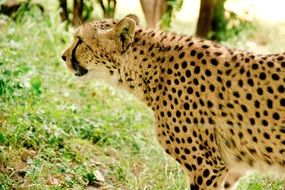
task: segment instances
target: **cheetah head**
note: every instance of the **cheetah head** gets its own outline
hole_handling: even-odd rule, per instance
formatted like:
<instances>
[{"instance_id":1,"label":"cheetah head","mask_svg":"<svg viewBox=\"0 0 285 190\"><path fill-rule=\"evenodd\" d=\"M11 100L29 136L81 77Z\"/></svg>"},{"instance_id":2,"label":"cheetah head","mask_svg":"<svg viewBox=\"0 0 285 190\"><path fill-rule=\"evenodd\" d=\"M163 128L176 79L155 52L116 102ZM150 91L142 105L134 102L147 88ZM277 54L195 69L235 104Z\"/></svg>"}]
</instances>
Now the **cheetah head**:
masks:
<instances>
[{"instance_id":1,"label":"cheetah head","mask_svg":"<svg viewBox=\"0 0 285 190\"><path fill-rule=\"evenodd\" d=\"M71 46L67 48L61 58L66 62L67 67L77 78L85 80L94 79L98 79L111 80L118 77L118 69L120 65L120 57L130 46L134 39L136 23L138 25L138 20L137 16L130 14L125 17L121 20L117 20L109 19L87 23L79 27L77 31L74 35L74 38Z\"/></svg>"}]
</instances>

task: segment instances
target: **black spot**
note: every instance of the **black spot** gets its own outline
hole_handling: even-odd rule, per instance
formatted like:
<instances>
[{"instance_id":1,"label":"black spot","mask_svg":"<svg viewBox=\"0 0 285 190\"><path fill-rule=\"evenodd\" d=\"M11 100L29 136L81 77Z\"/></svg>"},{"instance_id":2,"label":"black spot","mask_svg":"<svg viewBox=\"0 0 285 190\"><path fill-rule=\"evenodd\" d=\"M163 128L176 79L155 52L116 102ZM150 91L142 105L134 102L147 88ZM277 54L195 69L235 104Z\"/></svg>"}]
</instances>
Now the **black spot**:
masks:
<instances>
[{"instance_id":1,"label":"black spot","mask_svg":"<svg viewBox=\"0 0 285 190\"><path fill-rule=\"evenodd\" d=\"M200 67L198 66L196 66L194 70L194 73L197 74L200 72Z\"/></svg>"},{"instance_id":2,"label":"black spot","mask_svg":"<svg viewBox=\"0 0 285 190\"><path fill-rule=\"evenodd\" d=\"M188 87L187 89L187 93L190 94L194 93L193 92L193 88L192 87Z\"/></svg>"},{"instance_id":3,"label":"black spot","mask_svg":"<svg viewBox=\"0 0 285 190\"><path fill-rule=\"evenodd\" d=\"M185 167L190 171L192 171L192 167L187 163L185 163ZM192 190L192 188L190 189Z\"/></svg>"},{"instance_id":4,"label":"black spot","mask_svg":"<svg viewBox=\"0 0 285 190\"><path fill-rule=\"evenodd\" d=\"M266 120L262 120L263 127L264 126L268 126L268 121Z\"/></svg>"},{"instance_id":5,"label":"black spot","mask_svg":"<svg viewBox=\"0 0 285 190\"><path fill-rule=\"evenodd\" d=\"M272 94L273 94L273 90L272 87L268 86L270 87L267 87L267 91Z\"/></svg>"},{"instance_id":6,"label":"black spot","mask_svg":"<svg viewBox=\"0 0 285 190\"><path fill-rule=\"evenodd\" d=\"M254 70L258 69L258 64L254 63L253 65L252 63L252 69L254 69Z\"/></svg>"},{"instance_id":7,"label":"black spot","mask_svg":"<svg viewBox=\"0 0 285 190\"><path fill-rule=\"evenodd\" d=\"M195 56L196 55L196 51L195 50L191 50L190 54L191 56Z\"/></svg>"},{"instance_id":8,"label":"black spot","mask_svg":"<svg viewBox=\"0 0 285 190\"><path fill-rule=\"evenodd\" d=\"M274 152L273 151L273 149L271 147L267 147L265 148L268 153Z\"/></svg>"},{"instance_id":9,"label":"black spot","mask_svg":"<svg viewBox=\"0 0 285 190\"><path fill-rule=\"evenodd\" d=\"M250 118L250 122L252 126L253 125L255 124L255 120L252 118Z\"/></svg>"},{"instance_id":10,"label":"black spot","mask_svg":"<svg viewBox=\"0 0 285 190\"><path fill-rule=\"evenodd\" d=\"M210 47L207 45L202 45L202 48L207 49Z\"/></svg>"},{"instance_id":11,"label":"black spot","mask_svg":"<svg viewBox=\"0 0 285 190\"><path fill-rule=\"evenodd\" d=\"M176 126L175 125L174 129L176 133L179 133L180 132L180 128Z\"/></svg>"},{"instance_id":12,"label":"black spot","mask_svg":"<svg viewBox=\"0 0 285 190\"><path fill-rule=\"evenodd\" d=\"M265 139L270 139L270 135L269 134L265 132L263 135Z\"/></svg>"},{"instance_id":13,"label":"black spot","mask_svg":"<svg viewBox=\"0 0 285 190\"><path fill-rule=\"evenodd\" d=\"M187 140L187 141L190 145L193 141L191 137L188 137ZM284 131L284 133L285 133L285 132Z\"/></svg>"},{"instance_id":14,"label":"black spot","mask_svg":"<svg viewBox=\"0 0 285 190\"><path fill-rule=\"evenodd\" d=\"M189 110L190 107L188 102L187 102L185 103L184 104L184 108L185 110Z\"/></svg>"},{"instance_id":15,"label":"black spot","mask_svg":"<svg viewBox=\"0 0 285 190\"><path fill-rule=\"evenodd\" d=\"M267 102L267 107L270 109L274 108L273 107L273 101L270 99L268 99Z\"/></svg>"},{"instance_id":16,"label":"black spot","mask_svg":"<svg viewBox=\"0 0 285 190\"><path fill-rule=\"evenodd\" d=\"M238 84L241 88L243 86L243 82L244 81L240 80L239 79Z\"/></svg>"},{"instance_id":17,"label":"black spot","mask_svg":"<svg viewBox=\"0 0 285 190\"><path fill-rule=\"evenodd\" d=\"M180 111L176 111L176 116L179 117L181 116L181 112Z\"/></svg>"},{"instance_id":18,"label":"black spot","mask_svg":"<svg viewBox=\"0 0 285 190\"><path fill-rule=\"evenodd\" d=\"M207 69L205 72L206 76L211 76L212 75L211 71Z\"/></svg>"},{"instance_id":19,"label":"black spot","mask_svg":"<svg viewBox=\"0 0 285 190\"><path fill-rule=\"evenodd\" d=\"M182 67L184 70L187 66L187 63L188 62L184 61L182 63Z\"/></svg>"},{"instance_id":20,"label":"black spot","mask_svg":"<svg viewBox=\"0 0 285 190\"><path fill-rule=\"evenodd\" d=\"M280 115L276 112L274 113L273 114L273 119L278 120L280 119Z\"/></svg>"},{"instance_id":21,"label":"black spot","mask_svg":"<svg viewBox=\"0 0 285 190\"><path fill-rule=\"evenodd\" d=\"M203 53L198 53L197 58L200 59L204 56Z\"/></svg>"},{"instance_id":22,"label":"black spot","mask_svg":"<svg viewBox=\"0 0 285 190\"><path fill-rule=\"evenodd\" d=\"M245 71L244 67L241 67L241 69L239 71L240 74L243 74Z\"/></svg>"},{"instance_id":23,"label":"black spot","mask_svg":"<svg viewBox=\"0 0 285 190\"><path fill-rule=\"evenodd\" d=\"M202 185L203 181L203 178L200 176L198 176L197 181L198 184L201 185Z\"/></svg>"},{"instance_id":24,"label":"black spot","mask_svg":"<svg viewBox=\"0 0 285 190\"><path fill-rule=\"evenodd\" d=\"M172 74L173 73L172 69L168 68L167 72L168 74Z\"/></svg>"},{"instance_id":25,"label":"black spot","mask_svg":"<svg viewBox=\"0 0 285 190\"><path fill-rule=\"evenodd\" d=\"M248 128L247 130L248 134L252 135L252 133L253 133L251 129Z\"/></svg>"},{"instance_id":26,"label":"black spot","mask_svg":"<svg viewBox=\"0 0 285 190\"><path fill-rule=\"evenodd\" d=\"M241 132L238 133L240 139L244 138L243 137L243 133Z\"/></svg>"},{"instance_id":27,"label":"black spot","mask_svg":"<svg viewBox=\"0 0 285 190\"><path fill-rule=\"evenodd\" d=\"M285 107L285 98L282 98L280 101L280 105L284 107Z\"/></svg>"},{"instance_id":28,"label":"black spot","mask_svg":"<svg viewBox=\"0 0 285 190\"><path fill-rule=\"evenodd\" d=\"M249 111L248 110L246 106L245 105L241 105L242 110L245 112Z\"/></svg>"},{"instance_id":29,"label":"black spot","mask_svg":"<svg viewBox=\"0 0 285 190\"><path fill-rule=\"evenodd\" d=\"M197 157L197 162L199 166L201 164L203 160L202 157Z\"/></svg>"},{"instance_id":30,"label":"black spot","mask_svg":"<svg viewBox=\"0 0 285 190\"><path fill-rule=\"evenodd\" d=\"M175 152L176 154L180 154L180 152L178 148L175 148Z\"/></svg>"},{"instance_id":31,"label":"black spot","mask_svg":"<svg viewBox=\"0 0 285 190\"><path fill-rule=\"evenodd\" d=\"M274 63L270 61L268 63L267 61L267 66L271 68L272 67L274 67Z\"/></svg>"},{"instance_id":32,"label":"black spot","mask_svg":"<svg viewBox=\"0 0 285 190\"><path fill-rule=\"evenodd\" d=\"M215 86L211 84L209 87L209 88L213 93L215 89Z\"/></svg>"},{"instance_id":33,"label":"black spot","mask_svg":"<svg viewBox=\"0 0 285 190\"><path fill-rule=\"evenodd\" d=\"M208 177L210 173L209 169L205 169L203 172L203 177Z\"/></svg>"},{"instance_id":34,"label":"black spot","mask_svg":"<svg viewBox=\"0 0 285 190\"><path fill-rule=\"evenodd\" d=\"M263 71L262 73L260 73L259 77L261 80L265 80L266 79L266 75Z\"/></svg>"},{"instance_id":35,"label":"black spot","mask_svg":"<svg viewBox=\"0 0 285 190\"><path fill-rule=\"evenodd\" d=\"M254 103L255 103L255 107L258 108L260 108L260 102L256 100Z\"/></svg>"},{"instance_id":36,"label":"black spot","mask_svg":"<svg viewBox=\"0 0 285 190\"><path fill-rule=\"evenodd\" d=\"M252 98L252 94L248 93L246 95L246 99L249 100L253 99Z\"/></svg>"},{"instance_id":37,"label":"black spot","mask_svg":"<svg viewBox=\"0 0 285 190\"><path fill-rule=\"evenodd\" d=\"M262 95L263 93L263 92L262 88L257 88L257 94Z\"/></svg>"},{"instance_id":38,"label":"black spot","mask_svg":"<svg viewBox=\"0 0 285 190\"><path fill-rule=\"evenodd\" d=\"M180 60L181 59L184 57L185 53L183 51L179 56Z\"/></svg>"},{"instance_id":39,"label":"black spot","mask_svg":"<svg viewBox=\"0 0 285 190\"><path fill-rule=\"evenodd\" d=\"M206 185L209 186L211 185L213 181L211 180L213 179L210 179L206 181Z\"/></svg>"},{"instance_id":40,"label":"black spot","mask_svg":"<svg viewBox=\"0 0 285 190\"><path fill-rule=\"evenodd\" d=\"M230 185L227 181L226 183L225 181L224 188L226 188L226 189L230 187Z\"/></svg>"},{"instance_id":41,"label":"black spot","mask_svg":"<svg viewBox=\"0 0 285 190\"><path fill-rule=\"evenodd\" d=\"M231 86L232 85L230 80L226 81L226 85L229 89Z\"/></svg>"},{"instance_id":42,"label":"black spot","mask_svg":"<svg viewBox=\"0 0 285 190\"><path fill-rule=\"evenodd\" d=\"M213 58L214 59L210 59L212 60L210 61L212 65L217 66L218 65L218 61L217 60Z\"/></svg>"},{"instance_id":43,"label":"black spot","mask_svg":"<svg viewBox=\"0 0 285 190\"><path fill-rule=\"evenodd\" d=\"M247 82L250 86L254 86L254 81L252 79L248 79Z\"/></svg>"},{"instance_id":44,"label":"black spot","mask_svg":"<svg viewBox=\"0 0 285 190\"><path fill-rule=\"evenodd\" d=\"M281 85L278 87L278 91L281 93L284 93L285 91L285 89L283 85Z\"/></svg>"},{"instance_id":45,"label":"black spot","mask_svg":"<svg viewBox=\"0 0 285 190\"><path fill-rule=\"evenodd\" d=\"M236 91L232 94L236 97L239 98L240 96L238 92Z\"/></svg>"},{"instance_id":46,"label":"black spot","mask_svg":"<svg viewBox=\"0 0 285 190\"><path fill-rule=\"evenodd\" d=\"M209 108L213 107L213 103L209 100L207 102L208 109Z\"/></svg>"},{"instance_id":47,"label":"black spot","mask_svg":"<svg viewBox=\"0 0 285 190\"><path fill-rule=\"evenodd\" d=\"M199 186L197 184L193 185L195 184L191 184L190 187L191 190L199 190Z\"/></svg>"},{"instance_id":48,"label":"black spot","mask_svg":"<svg viewBox=\"0 0 285 190\"><path fill-rule=\"evenodd\" d=\"M190 154L190 150L187 148L185 148L184 151L186 154Z\"/></svg>"},{"instance_id":49,"label":"black spot","mask_svg":"<svg viewBox=\"0 0 285 190\"><path fill-rule=\"evenodd\" d=\"M279 75L275 74L272 74L272 79L277 81L278 80L280 79Z\"/></svg>"}]
</instances>

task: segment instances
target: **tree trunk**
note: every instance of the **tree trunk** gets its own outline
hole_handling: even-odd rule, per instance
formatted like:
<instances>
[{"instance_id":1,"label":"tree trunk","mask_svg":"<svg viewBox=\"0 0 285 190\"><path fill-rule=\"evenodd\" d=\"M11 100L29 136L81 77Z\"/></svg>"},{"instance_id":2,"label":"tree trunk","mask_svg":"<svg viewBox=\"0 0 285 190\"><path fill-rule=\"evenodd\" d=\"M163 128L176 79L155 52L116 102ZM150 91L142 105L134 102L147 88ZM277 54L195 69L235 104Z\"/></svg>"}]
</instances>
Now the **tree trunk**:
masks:
<instances>
[{"instance_id":1,"label":"tree trunk","mask_svg":"<svg viewBox=\"0 0 285 190\"><path fill-rule=\"evenodd\" d=\"M165 0L140 0L141 5L148 25L148 27L154 28L158 25L157 24L161 19L164 14L167 10L167 1Z\"/></svg>"},{"instance_id":2,"label":"tree trunk","mask_svg":"<svg viewBox=\"0 0 285 190\"><path fill-rule=\"evenodd\" d=\"M73 15L72 23L75 27L80 25L84 22L82 12L83 14L83 0L74 0L74 4Z\"/></svg>"},{"instance_id":3,"label":"tree trunk","mask_svg":"<svg viewBox=\"0 0 285 190\"><path fill-rule=\"evenodd\" d=\"M60 0L60 5L61 11L60 12L61 20L64 21L68 20L68 15L67 4L67 0Z\"/></svg>"},{"instance_id":4,"label":"tree trunk","mask_svg":"<svg viewBox=\"0 0 285 190\"><path fill-rule=\"evenodd\" d=\"M196 32L197 35L206 38L211 30L212 30L212 24L214 20L214 13L217 1L220 1L218 0L201 0L200 6L200 10L197 27Z\"/></svg>"}]
</instances>

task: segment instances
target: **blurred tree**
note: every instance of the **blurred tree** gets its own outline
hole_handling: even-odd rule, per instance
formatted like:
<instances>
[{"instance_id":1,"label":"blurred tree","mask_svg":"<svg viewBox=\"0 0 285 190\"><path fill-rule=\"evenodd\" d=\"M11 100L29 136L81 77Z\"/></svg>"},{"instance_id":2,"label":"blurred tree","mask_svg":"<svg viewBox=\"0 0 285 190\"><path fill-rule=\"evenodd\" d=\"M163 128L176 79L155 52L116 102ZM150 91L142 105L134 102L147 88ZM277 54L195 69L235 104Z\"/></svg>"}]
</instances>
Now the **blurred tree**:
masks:
<instances>
[{"instance_id":1,"label":"blurred tree","mask_svg":"<svg viewBox=\"0 0 285 190\"><path fill-rule=\"evenodd\" d=\"M218 1L225 1L223 0L201 0L200 3L200 9L198 21L196 32L197 35L203 37L207 37L211 30L212 31L214 19L214 14L217 2Z\"/></svg>"},{"instance_id":2,"label":"blurred tree","mask_svg":"<svg viewBox=\"0 0 285 190\"><path fill-rule=\"evenodd\" d=\"M73 15L72 19L72 23L75 27L80 25L87 19L83 18L83 0L74 0Z\"/></svg>"},{"instance_id":3,"label":"blurred tree","mask_svg":"<svg viewBox=\"0 0 285 190\"><path fill-rule=\"evenodd\" d=\"M153 1L145 0L140 0L143 11L147 22L148 26L153 28L156 27L158 22L161 21L160 25L159 27L165 30L166 30L170 27L171 21L173 17L173 13L181 9L183 2L183 0L151 0Z\"/></svg>"},{"instance_id":4,"label":"blurred tree","mask_svg":"<svg viewBox=\"0 0 285 190\"><path fill-rule=\"evenodd\" d=\"M68 13L67 4L67 0L59 0L61 10L60 11L61 20L63 21L68 20Z\"/></svg>"},{"instance_id":5,"label":"blurred tree","mask_svg":"<svg viewBox=\"0 0 285 190\"><path fill-rule=\"evenodd\" d=\"M140 0L141 5L148 25L149 27L154 28L156 27L158 22L162 19L162 17L165 13L167 10L167 1L165 0L151 0L153 1L145 0Z\"/></svg>"},{"instance_id":6,"label":"blurred tree","mask_svg":"<svg viewBox=\"0 0 285 190\"><path fill-rule=\"evenodd\" d=\"M103 14L104 18L113 18L116 8L117 1L115 0L98 0L94 1L90 0L73 0L73 7L71 11L69 11L68 7L67 0L59 0L60 12L61 19L62 21L66 21L69 23L71 22L74 26L78 26L83 23L91 17L94 5L94 2L99 4L103 11ZM72 20L70 20L69 16L69 12L72 12Z\"/></svg>"},{"instance_id":7,"label":"blurred tree","mask_svg":"<svg viewBox=\"0 0 285 190\"><path fill-rule=\"evenodd\" d=\"M107 1L101 0L97 0L97 1L100 5L103 11L104 17L105 18L114 18L114 15L116 7L117 1L115 0L105 0Z\"/></svg>"},{"instance_id":8,"label":"blurred tree","mask_svg":"<svg viewBox=\"0 0 285 190\"><path fill-rule=\"evenodd\" d=\"M84 4L83 0L74 0L73 3L73 8L72 13L73 11L72 18L72 23L74 26L78 26L83 23L86 19L87 18L83 17L83 8ZM61 19L62 21L66 21L70 22L69 17L67 4L67 0L59 0L59 4L61 9L60 12Z\"/></svg>"},{"instance_id":9,"label":"blurred tree","mask_svg":"<svg viewBox=\"0 0 285 190\"><path fill-rule=\"evenodd\" d=\"M196 34L199 36L211 39L211 40L222 41L227 40L227 39L238 35L245 29L253 28L253 25L245 19L240 17L235 13L231 11L225 9L224 5L227 0L201 0L200 6L200 10L197 27Z\"/></svg>"}]
</instances>

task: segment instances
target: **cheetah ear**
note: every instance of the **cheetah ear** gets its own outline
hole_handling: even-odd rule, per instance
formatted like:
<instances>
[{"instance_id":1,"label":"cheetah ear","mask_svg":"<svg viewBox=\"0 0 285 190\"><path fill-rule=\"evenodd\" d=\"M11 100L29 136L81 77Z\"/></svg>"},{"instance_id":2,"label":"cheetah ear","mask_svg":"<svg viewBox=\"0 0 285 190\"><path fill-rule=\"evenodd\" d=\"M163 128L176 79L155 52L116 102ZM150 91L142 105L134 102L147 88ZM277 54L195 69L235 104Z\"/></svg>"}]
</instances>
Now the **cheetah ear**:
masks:
<instances>
[{"instance_id":1,"label":"cheetah ear","mask_svg":"<svg viewBox=\"0 0 285 190\"><path fill-rule=\"evenodd\" d=\"M117 36L119 48L122 53L125 52L133 41L134 39L136 22L135 18L138 18L134 15L136 17L134 18L133 19L131 15L127 15L127 16L117 23L115 27L115 31Z\"/></svg>"},{"instance_id":2,"label":"cheetah ear","mask_svg":"<svg viewBox=\"0 0 285 190\"><path fill-rule=\"evenodd\" d=\"M139 20L137 16L133 14L129 14L124 17L127 17L133 19L136 23L136 25L139 25Z\"/></svg>"}]
</instances>

